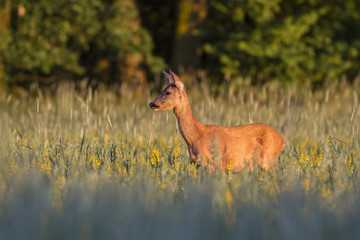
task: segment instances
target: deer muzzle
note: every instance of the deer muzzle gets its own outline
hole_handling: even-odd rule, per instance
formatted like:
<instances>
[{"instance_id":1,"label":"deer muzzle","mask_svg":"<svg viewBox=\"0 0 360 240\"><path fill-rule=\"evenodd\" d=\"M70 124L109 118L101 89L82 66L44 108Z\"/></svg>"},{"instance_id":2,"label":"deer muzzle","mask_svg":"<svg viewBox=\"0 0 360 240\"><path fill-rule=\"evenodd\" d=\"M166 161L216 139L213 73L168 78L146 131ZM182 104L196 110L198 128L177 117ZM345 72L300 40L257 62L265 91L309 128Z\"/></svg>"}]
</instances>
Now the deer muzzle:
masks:
<instances>
[{"instance_id":1,"label":"deer muzzle","mask_svg":"<svg viewBox=\"0 0 360 240\"><path fill-rule=\"evenodd\" d=\"M150 102L149 105L152 109L156 110L160 107L153 102Z\"/></svg>"}]
</instances>

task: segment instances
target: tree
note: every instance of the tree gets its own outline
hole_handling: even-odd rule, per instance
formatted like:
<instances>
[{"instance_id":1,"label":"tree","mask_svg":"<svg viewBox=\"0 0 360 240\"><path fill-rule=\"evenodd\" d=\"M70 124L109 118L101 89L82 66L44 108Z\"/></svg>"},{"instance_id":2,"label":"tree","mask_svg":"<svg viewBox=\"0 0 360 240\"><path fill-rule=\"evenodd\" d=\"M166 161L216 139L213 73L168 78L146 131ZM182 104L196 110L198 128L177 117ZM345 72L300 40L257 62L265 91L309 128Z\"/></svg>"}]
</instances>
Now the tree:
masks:
<instances>
[{"instance_id":1,"label":"tree","mask_svg":"<svg viewBox=\"0 0 360 240\"><path fill-rule=\"evenodd\" d=\"M357 29L360 23L360 16L357 10L360 6L360 2L355 0L347 0L343 1L335 0L326 1L320 0L296 0L292 1L280 0L265 1L261 0L224 1L216 0L209 0L209 12L204 27L200 31L206 42L204 46L208 68L218 73L247 76L251 76L255 82L261 82L270 79L277 79L285 81L300 81L304 79L315 81L321 81L325 79L334 79L345 73L350 77L358 73L360 58L360 34Z\"/></svg>"},{"instance_id":2,"label":"tree","mask_svg":"<svg viewBox=\"0 0 360 240\"><path fill-rule=\"evenodd\" d=\"M162 64L162 60L152 55L153 44L150 35L140 24L137 9L133 1L127 0L64 0L54 1L40 0L36 1L28 0L13 0L10 7L11 11L10 23L7 30L11 38L1 50L1 54L8 78L13 82L32 80L38 80L51 81L55 78L64 77L77 78L87 77L93 79L103 80L102 77L108 75L107 81L111 81L116 76L126 76L126 74L117 74L121 66L129 63L129 58L137 58L136 65L142 72L144 63L151 71L160 71ZM119 79L123 81L127 79Z\"/></svg>"}]
</instances>

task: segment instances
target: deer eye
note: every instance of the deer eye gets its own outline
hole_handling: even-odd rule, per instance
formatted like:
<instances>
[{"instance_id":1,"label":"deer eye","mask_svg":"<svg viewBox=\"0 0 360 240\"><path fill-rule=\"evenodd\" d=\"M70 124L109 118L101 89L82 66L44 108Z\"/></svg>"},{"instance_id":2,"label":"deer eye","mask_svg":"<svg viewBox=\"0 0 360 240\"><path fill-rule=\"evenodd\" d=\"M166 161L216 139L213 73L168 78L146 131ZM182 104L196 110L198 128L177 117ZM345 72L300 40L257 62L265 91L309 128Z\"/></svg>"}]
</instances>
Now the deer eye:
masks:
<instances>
[{"instance_id":1,"label":"deer eye","mask_svg":"<svg viewBox=\"0 0 360 240\"><path fill-rule=\"evenodd\" d=\"M165 92L165 95L170 95L171 93L172 92L167 92L169 91Z\"/></svg>"}]
</instances>

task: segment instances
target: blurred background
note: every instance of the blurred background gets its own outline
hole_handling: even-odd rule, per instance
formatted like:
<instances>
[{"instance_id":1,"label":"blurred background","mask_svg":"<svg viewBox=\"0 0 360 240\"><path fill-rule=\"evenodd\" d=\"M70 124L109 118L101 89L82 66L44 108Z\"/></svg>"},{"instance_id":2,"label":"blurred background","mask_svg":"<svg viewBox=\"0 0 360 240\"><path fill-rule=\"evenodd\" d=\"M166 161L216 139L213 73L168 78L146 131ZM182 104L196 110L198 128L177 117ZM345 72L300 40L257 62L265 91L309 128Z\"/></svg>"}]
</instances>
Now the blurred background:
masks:
<instances>
[{"instance_id":1,"label":"blurred background","mask_svg":"<svg viewBox=\"0 0 360 240\"><path fill-rule=\"evenodd\" d=\"M125 83L131 86L137 86L156 81L163 68L171 68L184 77L205 74L211 83L218 84L238 77L250 80L252 84L261 84L273 80L286 84L290 82L309 82L314 86L322 86L324 82L344 79L351 83L359 77L360 61L360 0L231 0L227 1L217 0L59 0L55 1L41 0L0 0L0 86L20 85L26 87L34 83L46 85L63 81L84 81L91 86L97 86L100 82L108 85Z\"/></svg>"}]
</instances>

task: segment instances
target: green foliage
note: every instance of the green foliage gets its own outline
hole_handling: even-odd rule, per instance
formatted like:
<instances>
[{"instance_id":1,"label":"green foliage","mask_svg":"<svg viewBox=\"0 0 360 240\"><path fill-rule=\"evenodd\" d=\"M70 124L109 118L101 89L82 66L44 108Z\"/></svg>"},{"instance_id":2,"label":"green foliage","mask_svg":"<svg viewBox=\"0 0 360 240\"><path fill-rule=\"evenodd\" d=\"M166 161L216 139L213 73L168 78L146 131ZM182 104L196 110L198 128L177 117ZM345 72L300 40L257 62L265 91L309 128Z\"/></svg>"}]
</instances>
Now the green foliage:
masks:
<instances>
[{"instance_id":1,"label":"green foliage","mask_svg":"<svg viewBox=\"0 0 360 240\"><path fill-rule=\"evenodd\" d=\"M317 0L298 0L294 1L278 0L265 1L261 0L231 1L210 0L208 16L204 27L199 31L206 39L204 49L208 57L208 62L213 64L212 69L225 74L252 76L255 81L261 81L271 79L278 79L286 81L300 81L307 79L314 81L321 81L325 79L334 79L346 73L351 78L358 74L360 63L360 34L357 29L360 23L359 1L353 0L338 1L334 0L329 1Z\"/></svg>"},{"instance_id":2,"label":"green foliage","mask_svg":"<svg viewBox=\"0 0 360 240\"><path fill-rule=\"evenodd\" d=\"M44 0L35 1L29 0L16 0L11 2L11 20L9 28L0 33L3 40L3 35L12 41L2 42L0 46L0 51L7 74L11 81L24 80L30 75L51 76L64 71L79 76L91 76L92 70L100 60L105 59L111 62L123 62L129 54L138 54L144 56L146 64L153 70L159 71L162 61L152 55L152 40L146 30L140 26L138 14L136 6L130 1L73 0L50 1Z\"/></svg>"}]
</instances>

